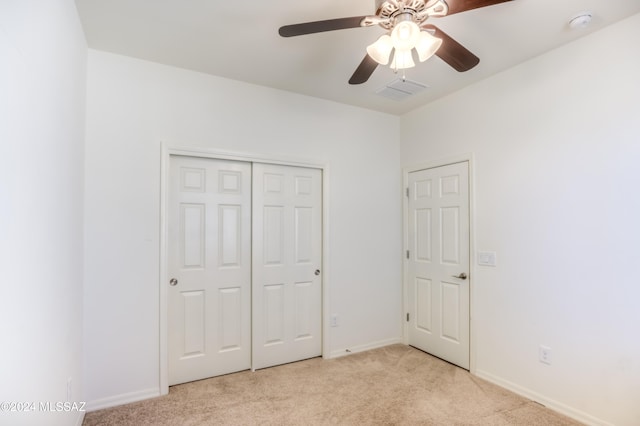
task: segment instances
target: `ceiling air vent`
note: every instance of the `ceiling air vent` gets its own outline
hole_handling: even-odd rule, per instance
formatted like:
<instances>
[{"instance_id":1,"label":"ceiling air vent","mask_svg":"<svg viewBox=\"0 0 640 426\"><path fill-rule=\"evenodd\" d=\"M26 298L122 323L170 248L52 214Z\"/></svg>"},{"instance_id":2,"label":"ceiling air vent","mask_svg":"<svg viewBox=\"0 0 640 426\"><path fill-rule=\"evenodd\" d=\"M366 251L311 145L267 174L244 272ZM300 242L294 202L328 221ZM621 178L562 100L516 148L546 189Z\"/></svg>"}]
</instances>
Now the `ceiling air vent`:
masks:
<instances>
[{"instance_id":1,"label":"ceiling air vent","mask_svg":"<svg viewBox=\"0 0 640 426\"><path fill-rule=\"evenodd\" d=\"M418 93L428 87L427 85L412 81L398 78L394 80L375 92L377 94L397 101L401 101L409 97Z\"/></svg>"}]
</instances>

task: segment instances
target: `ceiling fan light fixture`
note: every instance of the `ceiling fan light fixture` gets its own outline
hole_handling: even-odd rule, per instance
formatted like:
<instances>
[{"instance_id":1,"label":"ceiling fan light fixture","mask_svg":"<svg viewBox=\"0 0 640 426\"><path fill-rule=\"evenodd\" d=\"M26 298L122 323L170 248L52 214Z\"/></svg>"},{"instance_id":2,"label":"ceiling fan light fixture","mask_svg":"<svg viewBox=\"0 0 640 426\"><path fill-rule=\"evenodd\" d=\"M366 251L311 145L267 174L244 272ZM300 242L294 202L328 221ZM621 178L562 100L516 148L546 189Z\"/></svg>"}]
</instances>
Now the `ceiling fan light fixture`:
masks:
<instances>
[{"instance_id":1,"label":"ceiling fan light fixture","mask_svg":"<svg viewBox=\"0 0 640 426\"><path fill-rule=\"evenodd\" d=\"M424 62L435 54L442 44L442 39L435 37L426 31L421 31L419 40L415 47L418 54L419 61Z\"/></svg>"},{"instance_id":2,"label":"ceiling fan light fixture","mask_svg":"<svg viewBox=\"0 0 640 426\"><path fill-rule=\"evenodd\" d=\"M396 50L409 51L414 48L420 39L420 29L416 23L409 19L410 20L402 20L395 25L391 33L391 40Z\"/></svg>"},{"instance_id":3,"label":"ceiling fan light fixture","mask_svg":"<svg viewBox=\"0 0 640 426\"><path fill-rule=\"evenodd\" d=\"M381 36L377 41L367 47L367 52L370 57L378 63L382 65L388 64L390 56L393 46L390 35L386 35Z\"/></svg>"},{"instance_id":4,"label":"ceiling fan light fixture","mask_svg":"<svg viewBox=\"0 0 640 426\"><path fill-rule=\"evenodd\" d=\"M387 65L391 59L390 67L395 70L410 68L415 66L412 50L416 49L416 57L422 63L436 53L441 59L458 72L465 72L477 66L480 59L462 45L435 26L426 23L429 18L441 17L495 5L514 0L375 0L376 14L368 16L356 16L314 21L282 26L278 31L282 37L288 37L354 28L378 25L385 30L386 34L367 47L367 53L349 80L349 84L361 84L367 81L379 65ZM582 16L570 25L577 26L589 19Z\"/></svg>"},{"instance_id":5,"label":"ceiling fan light fixture","mask_svg":"<svg viewBox=\"0 0 640 426\"><path fill-rule=\"evenodd\" d=\"M391 69L396 70L405 69L415 67L415 63L413 59L411 49L407 50L400 50L396 49L393 60L390 66Z\"/></svg>"}]
</instances>

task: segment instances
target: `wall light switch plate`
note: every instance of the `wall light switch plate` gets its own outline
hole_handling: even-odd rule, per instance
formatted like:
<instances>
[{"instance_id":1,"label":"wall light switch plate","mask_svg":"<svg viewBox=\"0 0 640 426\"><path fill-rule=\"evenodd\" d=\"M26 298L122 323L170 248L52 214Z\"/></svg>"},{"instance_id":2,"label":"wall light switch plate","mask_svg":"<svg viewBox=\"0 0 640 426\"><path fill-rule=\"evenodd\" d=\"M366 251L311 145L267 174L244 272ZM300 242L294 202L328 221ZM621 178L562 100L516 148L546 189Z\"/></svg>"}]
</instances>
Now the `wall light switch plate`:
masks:
<instances>
[{"instance_id":1,"label":"wall light switch plate","mask_svg":"<svg viewBox=\"0 0 640 426\"><path fill-rule=\"evenodd\" d=\"M496 266L496 252L481 251L477 251L477 259L478 265L487 266Z\"/></svg>"},{"instance_id":2,"label":"wall light switch plate","mask_svg":"<svg viewBox=\"0 0 640 426\"><path fill-rule=\"evenodd\" d=\"M330 326L333 327L337 327L338 325L338 315L334 313L334 314L331 315L330 320Z\"/></svg>"}]
</instances>

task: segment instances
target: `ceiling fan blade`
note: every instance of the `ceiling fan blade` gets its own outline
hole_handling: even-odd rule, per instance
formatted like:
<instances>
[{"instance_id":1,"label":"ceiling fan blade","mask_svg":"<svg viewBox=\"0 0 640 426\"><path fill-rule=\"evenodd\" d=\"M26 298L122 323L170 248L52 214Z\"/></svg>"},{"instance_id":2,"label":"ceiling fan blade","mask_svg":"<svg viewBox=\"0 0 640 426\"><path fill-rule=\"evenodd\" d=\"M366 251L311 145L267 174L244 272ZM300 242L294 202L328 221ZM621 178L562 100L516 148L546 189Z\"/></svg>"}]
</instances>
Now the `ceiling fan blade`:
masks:
<instances>
[{"instance_id":1,"label":"ceiling fan blade","mask_svg":"<svg viewBox=\"0 0 640 426\"><path fill-rule=\"evenodd\" d=\"M490 6L501 3L514 0L447 0L447 4L449 8L447 16L450 15L474 9Z\"/></svg>"},{"instance_id":2,"label":"ceiling fan blade","mask_svg":"<svg viewBox=\"0 0 640 426\"><path fill-rule=\"evenodd\" d=\"M279 30L279 34L283 37L289 37L302 35L329 31L360 27L361 25L361 21L368 16L357 16L355 17L350 17L327 20L310 22L283 26Z\"/></svg>"},{"instance_id":3,"label":"ceiling fan blade","mask_svg":"<svg viewBox=\"0 0 640 426\"><path fill-rule=\"evenodd\" d=\"M367 81L375 70L378 65L378 63L374 60L367 54L357 68L349 80L349 84L355 85L357 84L361 84Z\"/></svg>"},{"instance_id":4,"label":"ceiling fan blade","mask_svg":"<svg viewBox=\"0 0 640 426\"><path fill-rule=\"evenodd\" d=\"M469 70L476 66L480 61L480 59L462 45L435 26L428 24L421 27L435 31L434 36L443 40L442 44L435 54L452 67L461 73Z\"/></svg>"}]
</instances>

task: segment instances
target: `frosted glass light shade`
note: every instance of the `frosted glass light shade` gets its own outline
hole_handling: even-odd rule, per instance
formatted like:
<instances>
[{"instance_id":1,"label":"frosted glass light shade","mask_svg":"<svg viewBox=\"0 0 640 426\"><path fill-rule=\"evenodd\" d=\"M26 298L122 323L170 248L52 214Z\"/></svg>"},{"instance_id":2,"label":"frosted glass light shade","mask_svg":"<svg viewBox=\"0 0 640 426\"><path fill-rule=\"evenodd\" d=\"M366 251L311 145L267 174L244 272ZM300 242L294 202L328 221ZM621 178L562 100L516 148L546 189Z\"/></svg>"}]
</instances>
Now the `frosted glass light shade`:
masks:
<instances>
[{"instance_id":1,"label":"frosted glass light shade","mask_svg":"<svg viewBox=\"0 0 640 426\"><path fill-rule=\"evenodd\" d=\"M396 50L408 51L415 47L420 38L420 30L417 24L413 21L405 20L396 24L391 33L391 40Z\"/></svg>"},{"instance_id":2,"label":"frosted glass light shade","mask_svg":"<svg viewBox=\"0 0 640 426\"><path fill-rule=\"evenodd\" d=\"M382 35L377 41L372 44L368 46L366 50L369 56L378 63L382 65L388 64L391 52L393 48L393 44L391 42L391 37L388 35Z\"/></svg>"},{"instance_id":3,"label":"frosted glass light shade","mask_svg":"<svg viewBox=\"0 0 640 426\"><path fill-rule=\"evenodd\" d=\"M423 62L433 56L442 44L442 40L433 36L429 33L425 31L421 31L419 39L415 46L420 62Z\"/></svg>"},{"instance_id":4,"label":"frosted glass light shade","mask_svg":"<svg viewBox=\"0 0 640 426\"><path fill-rule=\"evenodd\" d=\"M415 66L415 62L413 60L411 50L400 50L396 49L393 60L390 67L395 70L411 68Z\"/></svg>"}]
</instances>

